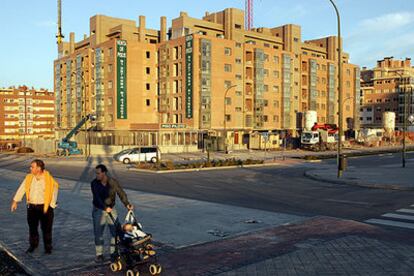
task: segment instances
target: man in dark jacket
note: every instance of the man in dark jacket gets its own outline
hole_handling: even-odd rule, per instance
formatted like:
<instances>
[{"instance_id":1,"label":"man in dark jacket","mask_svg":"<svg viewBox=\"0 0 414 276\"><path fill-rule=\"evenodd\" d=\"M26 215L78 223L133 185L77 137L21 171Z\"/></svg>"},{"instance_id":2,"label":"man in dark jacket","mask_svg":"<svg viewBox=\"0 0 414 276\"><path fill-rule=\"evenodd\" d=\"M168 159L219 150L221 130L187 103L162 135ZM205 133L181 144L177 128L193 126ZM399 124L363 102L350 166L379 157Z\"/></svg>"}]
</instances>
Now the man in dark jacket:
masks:
<instances>
[{"instance_id":1,"label":"man in dark jacket","mask_svg":"<svg viewBox=\"0 0 414 276\"><path fill-rule=\"evenodd\" d=\"M105 165L101 164L96 167L96 178L91 183L91 188L93 196L93 210L92 214L94 230L96 255L95 262L104 262L103 249L104 242L103 235L106 225L108 225L111 235L110 251L111 255L111 261L114 261L116 257L115 242L116 229L114 225L114 222L109 215L110 213L116 221L117 217L117 211L114 209L116 196L117 193L120 199L127 209L131 210L134 206L129 203L127 196L119 184L115 179L108 176L108 170Z\"/></svg>"}]
</instances>

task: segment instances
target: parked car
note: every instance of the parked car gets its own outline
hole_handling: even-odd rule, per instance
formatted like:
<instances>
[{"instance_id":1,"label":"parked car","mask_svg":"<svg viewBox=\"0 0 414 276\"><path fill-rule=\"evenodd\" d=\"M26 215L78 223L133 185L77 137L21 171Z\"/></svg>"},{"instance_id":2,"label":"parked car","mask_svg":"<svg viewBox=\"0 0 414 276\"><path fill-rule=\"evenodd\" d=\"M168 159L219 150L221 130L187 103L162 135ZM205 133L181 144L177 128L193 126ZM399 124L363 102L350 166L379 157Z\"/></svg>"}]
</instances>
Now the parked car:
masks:
<instances>
[{"instance_id":1,"label":"parked car","mask_svg":"<svg viewBox=\"0 0 414 276\"><path fill-rule=\"evenodd\" d=\"M136 148L126 149L114 155L114 159L117 161L123 162L125 164L140 162L149 162L156 163L160 157L160 152L158 148L156 147L138 147Z\"/></svg>"}]
</instances>

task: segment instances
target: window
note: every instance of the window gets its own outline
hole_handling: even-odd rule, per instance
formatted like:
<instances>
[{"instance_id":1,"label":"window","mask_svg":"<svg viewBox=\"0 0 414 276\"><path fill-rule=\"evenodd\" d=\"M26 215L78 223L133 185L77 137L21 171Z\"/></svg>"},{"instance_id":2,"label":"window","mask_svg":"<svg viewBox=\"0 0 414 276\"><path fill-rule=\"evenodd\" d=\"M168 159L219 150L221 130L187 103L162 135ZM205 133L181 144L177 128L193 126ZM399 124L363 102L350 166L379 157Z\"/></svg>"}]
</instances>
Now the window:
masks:
<instances>
[{"instance_id":1,"label":"window","mask_svg":"<svg viewBox=\"0 0 414 276\"><path fill-rule=\"evenodd\" d=\"M227 56L231 56L231 48L225 47L224 52L225 55Z\"/></svg>"},{"instance_id":2,"label":"window","mask_svg":"<svg viewBox=\"0 0 414 276\"><path fill-rule=\"evenodd\" d=\"M108 89L112 89L113 87L113 82L112 81L108 81Z\"/></svg>"},{"instance_id":3,"label":"window","mask_svg":"<svg viewBox=\"0 0 414 276\"><path fill-rule=\"evenodd\" d=\"M231 87L232 83L231 85L231 81L226 80L225 82L224 80L224 86L226 89L230 87Z\"/></svg>"},{"instance_id":4,"label":"window","mask_svg":"<svg viewBox=\"0 0 414 276\"><path fill-rule=\"evenodd\" d=\"M299 42L299 38L296 38L295 36L294 41L295 42Z\"/></svg>"},{"instance_id":5,"label":"window","mask_svg":"<svg viewBox=\"0 0 414 276\"><path fill-rule=\"evenodd\" d=\"M275 122L279 122L279 116L278 115L274 115L273 118L274 123Z\"/></svg>"},{"instance_id":6,"label":"window","mask_svg":"<svg viewBox=\"0 0 414 276\"><path fill-rule=\"evenodd\" d=\"M242 26L239 24L235 24L235 28L237 29L241 29Z\"/></svg>"},{"instance_id":7,"label":"window","mask_svg":"<svg viewBox=\"0 0 414 276\"><path fill-rule=\"evenodd\" d=\"M274 56L274 63L279 64L279 56Z\"/></svg>"},{"instance_id":8,"label":"window","mask_svg":"<svg viewBox=\"0 0 414 276\"><path fill-rule=\"evenodd\" d=\"M108 66L108 72L112 72L113 66L114 65L110 64Z\"/></svg>"},{"instance_id":9,"label":"window","mask_svg":"<svg viewBox=\"0 0 414 276\"><path fill-rule=\"evenodd\" d=\"M232 71L232 67L231 64L225 64L224 67L224 71L227 72L231 72Z\"/></svg>"},{"instance_id":10,"label":"window","mask_svg":"<svg viewBox=\"0 0 414 276\"><path fill-rule=\"evenodd\" d=\"M150 106L150 99L146 99L146 106Z\"/></svg>"},{"instance_id":11,"label":"window","mask_svg":"<svg viewBox=\"0 0 414 276\"><path fill-rule=\"evenodd\" d=\"M268 92L269 88L268 85L264 85L264 92Z\"/></svg>"},{"instance_id":12,"label":"window","mask_svg":"<svg viewBox=\"0 0 414 276\"><path fill-rule=\"evenodd\" d=\"M149 75L150 75L150 67L146 67L146 74Z\"/></svg>"},{"instance_id":13,"label":"window","mask_svg":"<svg viewBox=\"0 0 414 276\"><path fill-rule=\"evenodd\" d=\"M151 55L149 51L146 51L146 58L149 59L150 59Z\"/></svg>"},{"instance_id":14,"label":"window","mask_svg":"<svg viewBox=\"0 0 414 276\"><path fill-rule=\"evenodd\" d=\"M236 91L235 94L237 96L242 96L242 91Z\"/></svg>"},{"instance_id":15,"label":"window","mask_svg":"<svg viewBox=\"0 0 414 276\"><path fill-rule=\"evenodd\" d=\"M148 83L146 83L146 90L149 91L150 89L150 84Z\"/></svg>"},{"instance_id":16,"label":"window","mask_svg":"<svg viewBox=\"0 0 414 276\"><path fill-rule=\"evenodd\" d=\"M231 105L231 98L230 97L226 97L225 100L225 104L227 105Z\"/></svg>"},{"instance_id":17,"label":"window","mask_svg":"<svg viewBox=\"0 0 414 276\"><path fill-rule=\"evenodd\" d=\"M266 108L268 105L268 100L264 100L264 101L263 103Z\"/></svg>"},{"instance_id":18,"label":"window","mask_svg":"<svg viewBox=\"0 0 414 276\"><path fill-rule=\"evenodd\" d=\"M238 112L242 112L242 108L240 107L235 107L235 111Z\"/></svg>"},{"instance_id":19,"label":"window","mask_svg":"<svg viewBox=\"0 0 414 276\"><path fill-rule=\"evenodd\" d=\"M242 62L242 60L238 58L236 58L235 62L236 60L236 64L241 64Z\"/></svg>"},{"instance_id":20,"label":"window","mask_svg":"<svg viewBox=\"0 0 414 276\"><path fill-rule=\"evenodd\" d=\"M111 48L113 47L109 48L109 56L112 56L113 54L113 48Z\"/></svg>"},{"instance_id":21,"label":"window","mask_svg":"<svg viewBox=\"0 0 414 276\"><path fill-rule=\"evenodd\" d=\"M273 71L273 75L275 78L279 78L279 71L275 71L277 70Z\"/></svg>"},{"instance_id":22,"label":"window","mask_svg":"<svg viewBox=\"0 0 414 276\"><path fill-rule=\"evenodd\" d=\"M241 80L242 78L243 77L239 74L236 74L236 78L237 80Z\"/></svg>"},{"instance_id":23,"label":"window","mask_svg":"<svg viewBox=\"0 0 414 276\"><path fill-rule=\"evenodd\" d=\"M279 86L273 86L273 92L279 92Z\"/></svg>"},{"instance_id":24,"label":"window","mask_svg":"<svg viewBox=\"0 0 414 276\"><path fill-rule=\"evenodd\" d=\"M225 116L226 122L232 121L231 120L231 115L227 114Z\"/></svg>"},{"instance_id":25,"label":"window","mask_svg":"<svg viewBox=\"0 0 414 276\"><path fill-rule=\"evenodd\" d=\"M234 45L238 48L241 48L242 44L241 43L237 43Z\"/></svg>"}]
</instances>

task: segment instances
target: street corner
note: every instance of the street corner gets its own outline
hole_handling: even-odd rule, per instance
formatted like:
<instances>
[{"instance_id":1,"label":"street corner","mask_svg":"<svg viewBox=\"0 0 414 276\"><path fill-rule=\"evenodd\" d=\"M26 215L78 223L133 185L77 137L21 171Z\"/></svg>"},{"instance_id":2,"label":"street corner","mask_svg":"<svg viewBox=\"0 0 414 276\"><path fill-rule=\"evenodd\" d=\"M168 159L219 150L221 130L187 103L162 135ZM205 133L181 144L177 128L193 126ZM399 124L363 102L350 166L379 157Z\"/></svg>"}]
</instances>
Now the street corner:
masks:
<instances>
[{"instance_id":1,"label":"street corner","mask_svg":"<svg viewBox=\"0 0 414 276\"><path fill-rule=\"evenodd\" d=\"M344 220L328 217L316 217L297 223L288 223L284 225L269 228L233 237L179 249L168 252L160 256L163 265L165 270L168 275L213 275L231 271L249 264L260 262L267 259L281 256L302 248L313 245L317 242L322 242L347 236L373 236L382 232L378 227L349 220Z\"/></svg>"},{"instance_id":2,"label":"street corner","mask_svg":"<svg viewBox=\"0 0 414 276\"><path fill-rule=\"evenodd\" d=\"M338 178L337 169L334 165L323 169L309 169L304 172L304 176L315 181L334 184L358 186L363 188L384 189L389 190L410 191L414 191L414 184L411 180L414 175L413 172L395 175L389 168L380 168L380 170L374 169L366 169L360 170L353 168L344 171L342 176Z\"/></svg>"}]
</instances>

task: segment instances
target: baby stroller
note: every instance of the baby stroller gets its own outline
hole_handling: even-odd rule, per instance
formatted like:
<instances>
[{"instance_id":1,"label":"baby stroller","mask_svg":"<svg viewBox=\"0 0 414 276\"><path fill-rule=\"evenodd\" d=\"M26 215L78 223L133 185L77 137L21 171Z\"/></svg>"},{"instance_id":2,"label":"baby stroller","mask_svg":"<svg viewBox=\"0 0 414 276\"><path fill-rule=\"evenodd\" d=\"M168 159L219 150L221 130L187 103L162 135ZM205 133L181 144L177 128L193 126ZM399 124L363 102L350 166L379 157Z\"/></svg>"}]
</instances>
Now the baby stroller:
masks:
<instances>
[{"instance_id":1,"label":"baby stroller","mask_svg":"<svg viewBox=\"0 0 414 276\"><path fill-rule=\"evenodd\" d=\"M144 233L141 225L137 220L132 210L129 210L125 218L125 224L122 226L118 219L115 219L110 212L109 215L113 221L116 229L116 235L115 239L116 243L116 253L117 257L114 262L110 264L110 269L114 272L126 269L126 276L139 276L141 270L146 269L153 275L161 274L162 267L158 263L156 253L153 246L151 234Z\"/></svg>"}]
</instances>

